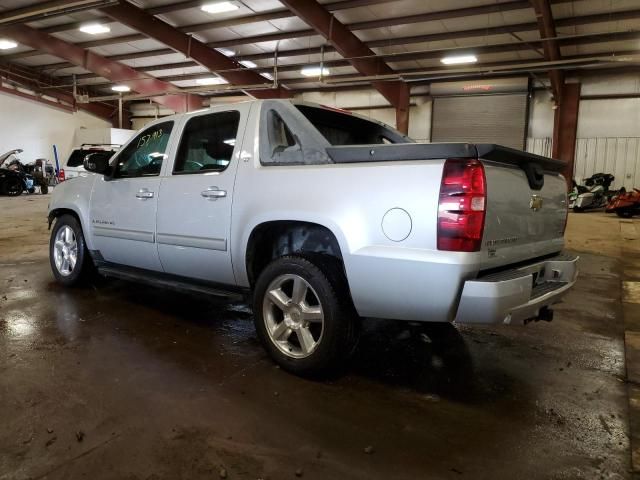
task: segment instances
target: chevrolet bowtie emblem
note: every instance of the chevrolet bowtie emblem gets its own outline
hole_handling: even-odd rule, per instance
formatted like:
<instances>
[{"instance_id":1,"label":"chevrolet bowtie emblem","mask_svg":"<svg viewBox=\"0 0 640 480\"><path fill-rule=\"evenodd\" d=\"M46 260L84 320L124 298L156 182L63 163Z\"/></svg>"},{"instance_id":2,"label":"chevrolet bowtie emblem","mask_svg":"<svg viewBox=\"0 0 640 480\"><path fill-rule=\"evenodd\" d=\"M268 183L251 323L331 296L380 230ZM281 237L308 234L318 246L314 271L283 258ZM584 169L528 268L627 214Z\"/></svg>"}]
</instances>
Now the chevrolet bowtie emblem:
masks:
<instances>
[{"instance_id":1,"label":"chevrolet bowtie emblem","mask_svg":"<svg viewBox=\"0 0 640 480\"><path fill-rule=\"evenodd\" d=\"M543 203L543 199L540 197L536 195L532 195L531 198L529 206L533 211L537 211L538 210L542 207Z\"/></svg>"}]
</instances>

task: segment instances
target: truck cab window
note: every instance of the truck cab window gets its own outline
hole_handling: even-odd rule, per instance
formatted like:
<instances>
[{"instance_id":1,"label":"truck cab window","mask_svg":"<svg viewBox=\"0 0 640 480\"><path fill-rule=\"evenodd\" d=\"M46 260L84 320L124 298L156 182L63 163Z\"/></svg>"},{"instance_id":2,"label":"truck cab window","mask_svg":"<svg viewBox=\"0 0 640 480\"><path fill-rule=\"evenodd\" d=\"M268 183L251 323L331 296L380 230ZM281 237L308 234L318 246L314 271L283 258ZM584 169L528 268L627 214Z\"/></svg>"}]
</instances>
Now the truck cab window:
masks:
<instances>
[{"instance_id":1,"label":"truck cab window","mask_svg":"<svg viewBox=\"0 0 640 480\"><path fill-rule=\"evenodd\" d=\"M193 117L189 120L184 128L173 171L174 174L187 174L224 171L232 160L240 118L240 113L236 110Z\"/></svg>"},{"instance_id":2,"label":"truck cab window","mask_svg":"<svg viewBox=\"0 0 640 480\"><path fill-rule=\"evenodd\" d=\"M302 113L332 146L349 145L367 145L371 144L404 143L413 142L412 140L380 122L370 121L345 111L338 111L334 109L311 106L297 103L296 108Z\"/></svg>"},{"instance_id":3,"label":"truck cab window","mask_svg":"<svg viewBox=\"0 0 640 480\"><path fill-rule=\"evenodd\" d=\"M272 154L281 152L288 148L296 145L296 139L286 124L282 119L279 114L272 110L270 110L268 118L268 131Z\"/></svg>"},{"instance_id":4,"label":"truck cab window","mask_svg":"<svg viewBox=\"0 0 640 480\"><path fill-rule=\"evenodd\" d=\"M145 130L133 139L116 158L114 174L114 178L125 178L147 176L158 176L160 172L173 125L172 121L154 125Z\"/></svg>"}]
</instances>

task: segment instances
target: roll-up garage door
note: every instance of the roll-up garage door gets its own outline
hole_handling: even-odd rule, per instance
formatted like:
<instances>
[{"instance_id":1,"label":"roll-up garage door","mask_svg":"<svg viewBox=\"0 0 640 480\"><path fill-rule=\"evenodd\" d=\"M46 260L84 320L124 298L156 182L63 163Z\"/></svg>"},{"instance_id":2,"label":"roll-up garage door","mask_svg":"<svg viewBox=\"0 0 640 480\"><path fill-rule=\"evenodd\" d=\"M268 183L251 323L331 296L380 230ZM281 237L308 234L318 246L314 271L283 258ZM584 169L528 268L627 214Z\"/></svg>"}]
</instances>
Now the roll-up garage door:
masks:
<instances>
[{"instance_id":1,"label":"roll-up garage door","mask_svg":"<svg viewBox=\"0 0 640 480\"><path fill-rule=\"evenodd\" d=\"M527 110L528 94L525 88L519 92L475 95L434 96L432 123L432 142L442 142L495 143L522 150L525 146L527 122ZM482 87L486 90L487 84L483 83Z\"/></svg>"}]
</instances>

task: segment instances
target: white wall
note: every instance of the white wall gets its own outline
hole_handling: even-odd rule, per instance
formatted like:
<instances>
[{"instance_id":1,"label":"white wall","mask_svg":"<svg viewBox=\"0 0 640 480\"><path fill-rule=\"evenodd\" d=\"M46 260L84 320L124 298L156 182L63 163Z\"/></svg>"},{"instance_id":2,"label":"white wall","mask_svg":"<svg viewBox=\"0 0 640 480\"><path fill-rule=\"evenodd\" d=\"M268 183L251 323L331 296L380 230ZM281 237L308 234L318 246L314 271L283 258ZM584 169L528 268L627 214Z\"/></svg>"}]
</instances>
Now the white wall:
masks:
<instances>
[{"instance_id":1,"label":"white wall","mask_svg":"<svg viewBox=\"0 0 640 480\"><path fill-rule=\"evenodd\" d=\"M626 137L640 137L640 99L619 99L581 100L579 106L577 138ZM554 111L550 93L544 89L535 92L530 104L530 113L528 138L550 138L553 134L553 127ZM586 78L581 80L581 95L640 94L640 77L631 75L621 75L598 78Z\"/></svg>"},{"instance_id":2,"label":"white wall","mask_svg":"<svg viewBox=\"0 0 640 480\"><path fill-rule=\"evenodd\" d=\"M21 160L27 163L39 158L47 158L53 162L53 144L57 145L59 157L61 162L65 159L73 145L76 128L86 128L111 127L110 123L82 111L74 113L8 94L0 93L0 153L17 148L21 148L25 151L20 155Z\"/></svg>"},{"instance_id":3,"label":"white wall","mask_svg":"<svg viewBox=\"0 0 640 480\"><path fill-rule=\"evenodd\" d=\"M582 100L580 104L578 122L578 138L613 137L640 137L640 99L635 98L617 99ZM640 78L636 75L620 75L600 78L594 78L583 81L580 95L634 94L640 94Z\"/></svg>"},{"instance_id":4,"label":"white wall","mask_svg":"<svg viewBox=\"0 0 640 480\"><path fill-rule=\"evenodd\" d=\"M553 104L550 93L546 90L538 90L534 92L529 104L529 115L528 138L551 138L553 134L554 115Z\"/></svg>"},{"instance_id":5,"label":"white wall","mask_svg":"<svg viewBox=\"0 0 640 480\"><path fill-rule=\"evenodd\" d=\"M613 188L624 187L628 189L640 186L640 99L636 98L612 99L582 100L579 107L577 141L575 164L575 176L579 181L598 172L612 173L615 177ZM637 76L621 75L593 79L583 82L581 95L640 94L640 80Z\"/></svg>"},{"instance_id":6,"label":"white wall","mask_svg":"<svg viewBox=\"0 0 640 480\"><path fill-rule=\"evenodd\" d=\"M124 145L137 131L130 129L104 128L80 128L76 130L73 143L76 146L84 144L105 144Z\"/></svg>"},{"instance_id":7,"label":"white wall","mask_svg":"<svg viewBox=\"0 0 640 480\"><path fill-rule=\"evenodd\" d=\"M582 99L579 106L574 176L578 182L598 172L612 173L616 177L612 188L619 188L623 186L628 189L640 186L640 98L613 99ZM527 144L527 150L544 155L550 155L553 129L553 112L551 98L547 91L536 91L530 106L530 120ZM581 95L586 96L593 95L640 94L640 77L633 75L620 75L597 78L586 78L581 80Z\"/></svg>"},{"instance_id":8,"label":"white wall","mask_svg":"<svg viewBox=\"0 0 640 480\"><path fill-rule=\"evenodd\" d=\"M632 99L617 99L581 100L579 108L577 138L610 137L640 137L640 99L634 98Z\"/></svg>"}]
</instances>

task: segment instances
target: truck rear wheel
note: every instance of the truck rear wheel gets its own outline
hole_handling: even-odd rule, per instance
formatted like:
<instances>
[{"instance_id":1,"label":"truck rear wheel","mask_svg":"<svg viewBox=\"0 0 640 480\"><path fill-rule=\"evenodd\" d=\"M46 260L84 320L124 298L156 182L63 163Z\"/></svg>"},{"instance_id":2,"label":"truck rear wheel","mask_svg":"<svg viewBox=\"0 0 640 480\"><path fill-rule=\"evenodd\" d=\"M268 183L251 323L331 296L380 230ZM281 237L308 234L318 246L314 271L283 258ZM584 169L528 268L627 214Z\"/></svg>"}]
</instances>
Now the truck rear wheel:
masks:
<instances>
[{"instance_id":1,"label":"truck rear wheel","mask_svg":"<svg viewBox=\"0 0 640 480\"><path fill-rule=\"evenodd\" d=\"M336 291L336 281L331 282L328 275L315 264L303 257L287 256L275 260L264 269L257 281L254 294L254 321L259 338L273 360L286 370L299 375L316 375L330 372L342 367L354 348L357 338L357 317L351 304Z\"/></svg>"}]
</instances>

